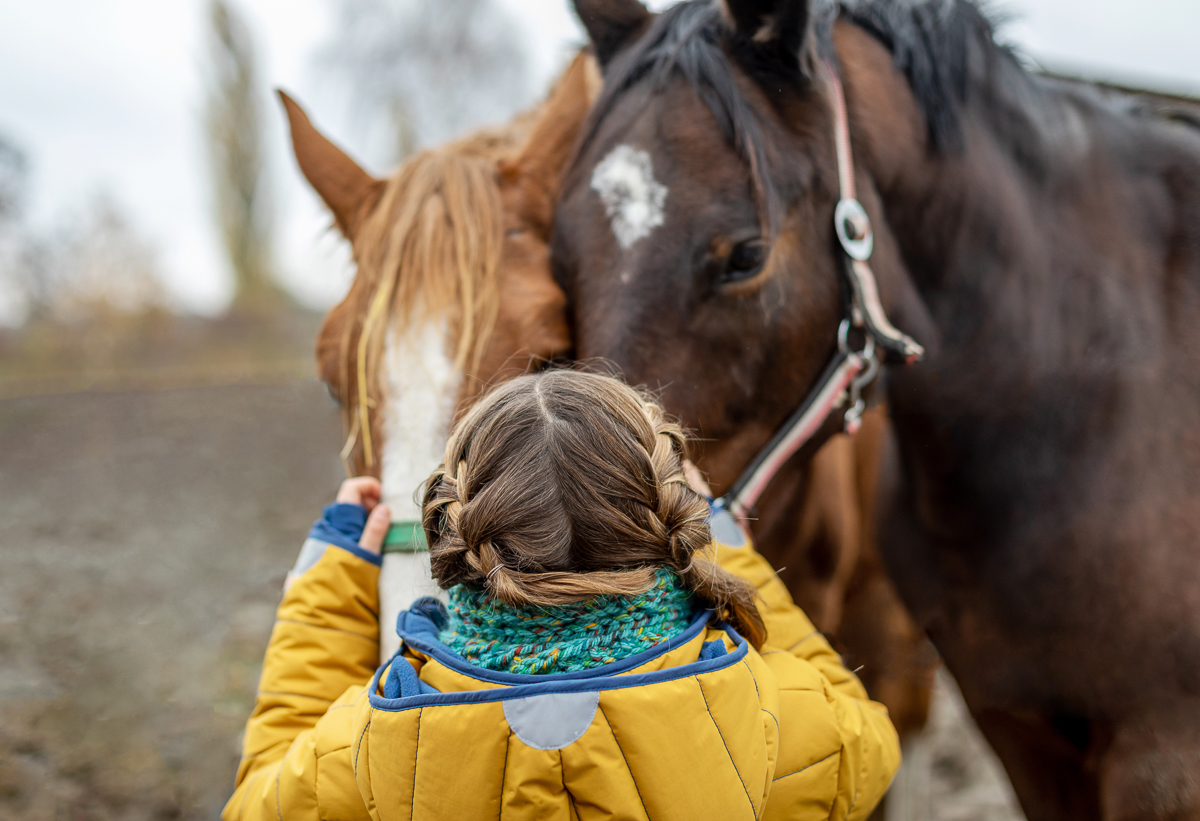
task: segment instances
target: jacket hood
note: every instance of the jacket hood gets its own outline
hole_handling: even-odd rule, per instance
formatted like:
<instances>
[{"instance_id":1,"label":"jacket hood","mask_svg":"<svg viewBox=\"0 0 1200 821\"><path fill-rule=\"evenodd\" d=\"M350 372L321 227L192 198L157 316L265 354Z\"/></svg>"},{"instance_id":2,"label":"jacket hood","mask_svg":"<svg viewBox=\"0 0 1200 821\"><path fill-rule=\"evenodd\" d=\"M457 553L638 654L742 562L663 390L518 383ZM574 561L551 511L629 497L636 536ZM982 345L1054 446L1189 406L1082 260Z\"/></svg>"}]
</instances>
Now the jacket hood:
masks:
<instances>
[{"instance_id":1,"label":"jacket hood","mask_svg":"<svg viewBox=\"0 0 1200 821\"><path fill-rule=\"evenodd\" d=\"M437 640L442 615L436 602L421 601L397 621L404 649L377 672L357 717L355 775L373 817L383 821L414 818L494 819L499 818L757 818L773 778L778 745L778 689L772 672L741 636L725 624L709 625L709 613L701 613L683 633L625 660L577 672L534 676L497 672L473 666Z\"/></svg>"}]
</instances>

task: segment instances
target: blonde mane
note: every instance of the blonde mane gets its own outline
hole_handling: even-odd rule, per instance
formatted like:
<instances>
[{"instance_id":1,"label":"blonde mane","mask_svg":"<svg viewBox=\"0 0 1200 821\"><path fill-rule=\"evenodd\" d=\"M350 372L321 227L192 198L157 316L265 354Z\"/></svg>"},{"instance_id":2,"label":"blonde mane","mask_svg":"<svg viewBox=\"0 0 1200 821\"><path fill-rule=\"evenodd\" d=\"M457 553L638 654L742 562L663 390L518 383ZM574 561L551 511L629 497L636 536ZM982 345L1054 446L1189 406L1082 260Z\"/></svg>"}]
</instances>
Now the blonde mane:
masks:
<instances>
[{"instance_id":1,"label":"blonde mane","mask_svg":"<svg viewBox=\"0 0 1200 821\"><path fill-rule=\"evenodd\" d=\"M480 130L448 144L410 157L389 177L353 239L357 276L345 301L327 317L327 327L336 328L338 381L349 434L342 456L348 469L357 443L367 469L376 466L371 415L384 403L380 367L389 330L398 322L448 321L455 368L469 375L477 373L500 314L499 266L503 250L505 224L498 175L504 166L518 159L535 129L547 116L563 121L544 138L554 142L546 152L566 155L600 80L591 59L581 54L555 85L547 100L500 126ZM587 91L581 96L577 82L585 78Z\"/></svg>"},{"instance_id":2,"label":"blonde mane","mask_svg":"<svg viewBox=\"0 0 1200 821\"><path fill-rule=\"evenodd\" d=\"M388 332L396 320L406 323L426 321L425 317L447 317L455 344L454 359L457 370L477 369L499 312L498 270L503 244L503 215L492 155L503 142L486 133L473 152L468 142L420 153L404 163L387 181L378 203L364 222L354 245L360 285L355 313L363 322L346 324L342 361L349 366L350 337L357 329L356 372L357 396L350 397L358 411L352 428L361 438L367 466L374 464L369 411L380 407L379 368Z\"/></svg>"}]
</instances>

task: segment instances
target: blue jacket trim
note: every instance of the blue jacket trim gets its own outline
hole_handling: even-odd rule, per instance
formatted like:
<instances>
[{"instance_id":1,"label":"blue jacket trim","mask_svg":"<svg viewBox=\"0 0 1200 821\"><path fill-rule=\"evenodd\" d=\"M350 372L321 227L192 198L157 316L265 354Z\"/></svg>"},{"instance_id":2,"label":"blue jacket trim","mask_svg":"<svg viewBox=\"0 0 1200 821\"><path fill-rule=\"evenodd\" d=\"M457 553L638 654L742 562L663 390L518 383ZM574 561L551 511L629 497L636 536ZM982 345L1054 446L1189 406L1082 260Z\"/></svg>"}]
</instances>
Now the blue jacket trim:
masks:
<instances>
[{"instance_id":1,"label":"blue jacket trim","mask_svg":"<svg viewBox=\"0 0 1200 821\"><path fill-rule=\"evenodd\" d=\"M366 561L377 566L382 565L382 555L362 549L358 544L367 520L367 510L361 505L345 503L335 503L324 507L323 518L315 521L309 532L309 538L341 548Z\"/></svg>"},{"instance_id":2,"label":"blue jacket trim","mask_svg":"<svg viewBox=\"0 0 1200 821\"><path fill-rule=\"evenodd\" d=\"M744 547L747 541L745 534L730 511L729 511L724 497L715 500L709 499L709 522L711 534L714 541L727 547Z\"/></svg>"},{"instance_id":3,"label":"blue jacket trim","mask_svg":"<svg viewBox=\"0 0 1200 821\"><path fill-rule=\"evenodd\" d=\"M625 675L620 674L687 643L706 627L709 617L707 612L700 613L689 628L677 636L627 659L578 672L543 675L512 674L488 670L471 665L436 639L436 628L427 617L409 611L400 617L400 636L406 646L430 656L449 668L477 680L510 686L485 690L444 693L435 691L418 677L409 662L399 653L377 671L368 692L371 708L392 712L424 707L493 702L545 694L611 690L648 685L694 676L726 668L741 661L748 654L749 644L727 624L718 624L736 643L735 651L718 656L711 652L696 661L663 670ZM388 674L383 696L378 695L379 683L386 670Z\"/></svg>"}]
</instances>

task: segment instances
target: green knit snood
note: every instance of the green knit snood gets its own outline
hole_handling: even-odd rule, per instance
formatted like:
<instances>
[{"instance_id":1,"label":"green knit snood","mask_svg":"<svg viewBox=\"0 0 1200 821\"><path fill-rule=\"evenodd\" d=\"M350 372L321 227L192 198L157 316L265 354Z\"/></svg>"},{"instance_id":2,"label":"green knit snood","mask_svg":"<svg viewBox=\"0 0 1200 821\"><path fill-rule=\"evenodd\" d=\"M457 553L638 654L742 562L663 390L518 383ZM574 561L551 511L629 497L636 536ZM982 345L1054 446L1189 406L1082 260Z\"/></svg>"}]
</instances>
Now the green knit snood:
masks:
<instances>
[{"instance_id":1,"label":"green knit snood","mask_svg":"<svg viewBox=\"0 0 1200 821\"><path fill-rule=\"evenodd\" d=\"M485 591L460 585L449 589L449 622L438 639L472 664L486 669L519 674L546 674L578 671L627 658L684 631L691 622L695 611L689 592L682 588L679 576L664 567L656 572L656 586L636 596L603 596L575 604L553 607L511 606L490 598Z\"/></svg>"}]
</instances>

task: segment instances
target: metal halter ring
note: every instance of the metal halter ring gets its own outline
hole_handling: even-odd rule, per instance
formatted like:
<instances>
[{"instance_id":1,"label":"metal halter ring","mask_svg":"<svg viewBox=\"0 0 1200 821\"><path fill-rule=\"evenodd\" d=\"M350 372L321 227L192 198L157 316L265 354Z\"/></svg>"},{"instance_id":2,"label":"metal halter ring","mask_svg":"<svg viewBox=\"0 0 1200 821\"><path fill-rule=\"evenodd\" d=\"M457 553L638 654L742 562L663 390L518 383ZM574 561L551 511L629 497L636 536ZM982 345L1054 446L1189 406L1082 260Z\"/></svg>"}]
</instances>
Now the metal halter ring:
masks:
<instances>
[{"instance_id":1,"label":"metal halter ring","mask_svg":"<svg viewBox=\"0 0 1200 821\"><path fill-rule=\"evenodd\" d=\"M870 258L873 250L873 231L869 217L860 202L855 199L846 198L839 201L836 207L834 216L835 228L840 244L847 255L856 261L865 261Z\"/></svg>"}]
</instances>

